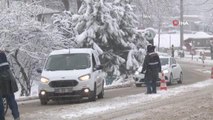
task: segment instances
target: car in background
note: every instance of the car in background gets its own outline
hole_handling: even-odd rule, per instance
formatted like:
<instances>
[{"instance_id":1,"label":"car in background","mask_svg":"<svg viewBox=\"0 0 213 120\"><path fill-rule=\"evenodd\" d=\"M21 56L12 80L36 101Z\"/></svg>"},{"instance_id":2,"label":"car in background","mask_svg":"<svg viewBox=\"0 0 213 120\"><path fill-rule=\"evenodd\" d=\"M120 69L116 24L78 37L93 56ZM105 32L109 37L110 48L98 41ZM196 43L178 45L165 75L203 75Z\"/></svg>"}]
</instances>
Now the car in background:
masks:
<instances>
[{"instance_id":1,"label":"car in background","mask_svg":"<svg viewBox=\"0 0 213 120\"><path fill-rule=\"evenodd\" d=\"M178 84L182 84L183 78L183 72L181 66L176 62L175 58L171 57L160 56L161 63L162 67L162 71L164 74L165 80L167 80L168 85L172 85L170 84L177 82Z\"/></svg>"},{"instance_id":2,"label":"car in background","mask_svg":"<svg viewBox=\"0 0 213 120\"><path fill-rule=\"evenodd\" d=\"M160 58L162 69L162 73L159 73L159 79L156 81L159 83L163 76L162 75L163 72L164 78L169 86L170 85L173 83L175 83L182 84L183 78L183 74L181 66L176 62L175 58L168 56L160 56ZM139 67L137 71L135 73L133 77L133 78L135 81L135 83L136 87L140 87L143 84L145 84L145 76L146 75L142 74L141 75L142 67Z\"/></svg>"}]
</instances>

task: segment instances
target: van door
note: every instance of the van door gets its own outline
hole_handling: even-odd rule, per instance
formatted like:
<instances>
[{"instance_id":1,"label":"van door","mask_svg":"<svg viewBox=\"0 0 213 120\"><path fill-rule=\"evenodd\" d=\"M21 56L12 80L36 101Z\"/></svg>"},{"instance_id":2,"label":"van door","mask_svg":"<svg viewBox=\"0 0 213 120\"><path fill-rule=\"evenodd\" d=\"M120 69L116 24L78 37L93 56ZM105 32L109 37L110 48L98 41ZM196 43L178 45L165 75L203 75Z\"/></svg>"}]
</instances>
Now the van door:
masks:
<instances>
[{"instance_id":1,"label":"van door","mask_svg":"<svg viewBox=\"0 0 213 120\"><path fill-rule=\"evenodd\" d=\"M97 94L99 94L101 92L102 88L102 79L101 75L101 73L102 75L101 70L96 70L95 68L99 65L100 65L98 61L96 60L97 58L93 55L92 55L93 69L93 73L92 73L94 77L95 80L94 81L96 82L96 86Z\"/></svg>"}]
</instances>

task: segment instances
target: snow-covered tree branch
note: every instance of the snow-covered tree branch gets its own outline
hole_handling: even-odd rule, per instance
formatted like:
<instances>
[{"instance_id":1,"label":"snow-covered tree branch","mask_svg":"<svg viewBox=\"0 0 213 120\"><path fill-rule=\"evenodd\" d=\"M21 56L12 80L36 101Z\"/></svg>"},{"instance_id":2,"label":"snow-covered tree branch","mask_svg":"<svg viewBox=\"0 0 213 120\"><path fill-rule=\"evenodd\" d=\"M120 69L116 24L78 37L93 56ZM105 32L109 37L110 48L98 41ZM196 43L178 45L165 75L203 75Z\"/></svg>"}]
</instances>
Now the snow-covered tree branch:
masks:
<instances>
[{"instance_id":1,"label":"snow-covered tree branch","mask_svg":"<svg viewBox=\"0 0 213 120\"><path fill-rule=\"evenodd\" d=\"M100 55L102 62L105 67L106 72L110 72L110 74L121 75L120 71L122 71L122 74L124 74L126 70L121 70L120 70L120 66L124 65L128 57L132 62L132 60L136 62L136 60L131 58L127 56L131 49L135 49L133 50L138 52L139 48L144 48L147 43L136 29L137 21L136 17L133 11L132 5L131 5L129 0L118 0L111 2L103 0L84 0L79 10L78 14L74 14L66 13L62 15L57 15L54 17L56 26L58 27L58 33L64 35L67 39L75 37L70 41L76 43L78 47L93 47L95 43L103 50L103 54ZM134 66L138 67L139 62L138 64L132 64L127 66ZM142 56L145 54L141 54Z\"/></svg>"}]
</instances>

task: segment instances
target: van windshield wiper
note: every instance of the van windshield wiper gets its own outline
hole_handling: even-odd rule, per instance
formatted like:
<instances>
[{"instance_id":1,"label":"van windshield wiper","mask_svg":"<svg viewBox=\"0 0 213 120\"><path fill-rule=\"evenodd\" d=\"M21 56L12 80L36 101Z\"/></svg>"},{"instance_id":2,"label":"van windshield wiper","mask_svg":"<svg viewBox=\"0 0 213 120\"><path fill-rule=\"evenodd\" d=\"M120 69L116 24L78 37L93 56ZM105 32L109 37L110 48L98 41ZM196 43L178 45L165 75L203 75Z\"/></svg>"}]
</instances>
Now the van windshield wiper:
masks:
<instances>
[{"instance_id":1,"label":"van windshield wiper","mask_svg":"<svg viewBox=\"0 0 213 120\"><path fill-rule=\"evenodd\" d=\"M45 69L48 71L57 71L57 69Z\"/></svg>"}]
</instances>

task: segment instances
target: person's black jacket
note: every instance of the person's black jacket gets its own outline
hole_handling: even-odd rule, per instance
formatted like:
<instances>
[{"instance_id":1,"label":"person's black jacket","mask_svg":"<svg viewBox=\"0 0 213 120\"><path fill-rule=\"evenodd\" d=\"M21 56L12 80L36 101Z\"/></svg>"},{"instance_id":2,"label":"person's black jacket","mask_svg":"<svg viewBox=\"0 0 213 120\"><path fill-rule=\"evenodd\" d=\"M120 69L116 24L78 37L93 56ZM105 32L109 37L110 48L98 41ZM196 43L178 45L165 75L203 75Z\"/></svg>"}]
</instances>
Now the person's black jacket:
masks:
<instances>
[{"instance_id":1,"label":"person's black jacket","mask_svg":"<svg viewBox=\"0 0 213 120\"><path fill-rule=\"evenodd\" d=\"M17 91L18 91L18 89L17 84L13 75L11 71L10 72L9 64L6 57L5 53L2 51L0 51L0 95L8 95L13 93Z\"/></svg>"},{"instance_id":2,"label":"person's black jacket","mask_svg":"<svg viewBox=\"0 0 213 120\"><path fill-rule=\"evenodd\" d=\"M144 73L148 71L154 71L158 70L156 71L161 72L161 64L160 59L157 53L153 52L149 53L145 56L145 59L143 65L142 73Z\"/></svg>"}]
</instances>

